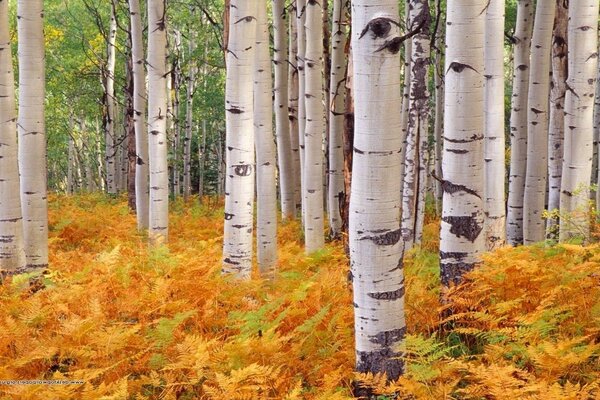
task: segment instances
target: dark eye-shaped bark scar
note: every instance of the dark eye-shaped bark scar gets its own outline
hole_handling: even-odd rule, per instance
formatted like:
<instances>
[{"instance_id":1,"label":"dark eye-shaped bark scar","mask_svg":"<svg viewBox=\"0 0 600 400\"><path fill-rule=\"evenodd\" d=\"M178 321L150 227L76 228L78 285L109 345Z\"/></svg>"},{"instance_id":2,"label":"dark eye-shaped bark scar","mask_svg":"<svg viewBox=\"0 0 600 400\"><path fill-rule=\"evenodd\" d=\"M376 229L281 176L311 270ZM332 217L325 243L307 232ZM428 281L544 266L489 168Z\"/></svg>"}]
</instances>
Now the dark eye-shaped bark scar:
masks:
<instances>
[{"instance_id":1,"label":"dark eye-shaped bark scar","mask_svg":"<svg viewBox=\"0 0 600 400\"><path fill-rule=\"evenodd\" d=\"M242 164L234 166L234 171L237 176L246 177L246 176L250 176L252 172L252 166L247 164Z\"/></svg>"},{"instance_id":2,"label":"dark eye-shaped bark scar","mask_svg":"<svg viewBox=\"0 0 600 400\"><path fill-rule=\"evenodd\" d=\"M385 233L374 236L364 236L359 240L370 240L377 245L381 246L385 245L392 246L398 243L401 237L401 229L397 229L399 230L389 231Z\"/></svg>"},{"instance_id":3,"label":"dark eye-shaped bark scar","mask_svg":"<svg viewBox=\"0 0 600 400\"><path fill-rule=\"evenodd\" d=\"M361 33L358 39L361 39L370 29L376 38L382 38L388 35L391 30L393 24L400 27L399 23L389 18L384 17L380 17L369 21Z\"/></svg>"},{"instance_id":4,"label":"dark eye-shaped bark scar","mask_svg":"<svg viewBox=\"0 0 600 400\"><path fill-rule=\"evenodd\" d=\"M251 20L255 20L257 19L253 16L245 16L236 21L234 24L237 24L241 22L246 22L248 23L253 21Z\"/></svg>"},{"instance_id":5,"label":"dark eye-shaped bark scar","mask_svg":"<svg viewBox=\"0 0 600 400\"><path fill-rule=\"evenodd\" d=\"M390 53L394 54L398 53L401 47L403 41L401 37L396 37L390 40L386 40L382 46L378 48L375 52L379 52L387 49Z\"/></svg>"},{"instance_id":6,"label":"dark eye-shaped bark scar","mask_svg":"<svg viewBox=\"0 0 600 400\"><path fill-rule=\"evenodd\" d=\"M456 62L452 62L449 66L447 71L445 72L447 73L451 70L452 70L457 73L461 73L466 69L470 69L477 73L479 72L476 69L471 66L467 64Z\"/></svg>"}]
</instances>

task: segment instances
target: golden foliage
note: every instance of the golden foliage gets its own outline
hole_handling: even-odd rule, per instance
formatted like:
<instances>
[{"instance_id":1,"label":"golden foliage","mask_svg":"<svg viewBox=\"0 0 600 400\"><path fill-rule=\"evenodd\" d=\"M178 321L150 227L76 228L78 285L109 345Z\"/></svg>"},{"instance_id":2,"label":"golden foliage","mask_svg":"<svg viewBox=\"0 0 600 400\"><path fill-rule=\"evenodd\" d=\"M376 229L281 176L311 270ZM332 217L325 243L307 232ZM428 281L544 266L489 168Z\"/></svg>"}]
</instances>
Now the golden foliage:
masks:
<instances>
[{"instance_id":1,"label":"golden foliage","mask_svg":"<svg viewBox=\"0 0 600 400\"><path fill-rule=\"evenodd\" d=\"M407 373L396 382L388 383L384 376L354 375L352 298L346 258L338 242L306 258L301 244L298 224L290 221L281 225L279 271L275 281L256 278L249 282L237 282L220 276L222 236L222 203L216 202L204 206L178 201L172 205L170 247L148 250L145 237L136 231L134 217L129 214L124 199L108 199L97 194L72 197L51 196L51 268L43 278L45 288L35 291L29 287L29 276L12 277L0 287L0 379L53 379L84 380L84 385L0 385L1 399L302 399L349 400L354 379L382 394L380 399L586 399L599 397L600 365L600 248L571 245L502 249L486 257L483 266L469 274L464 285L440 292L437 249L439 224L433 221L426 226L424 245L408 253L405 263L407 294L406 303L409 332L403 348Z\"/></svg>"}]
</instances>

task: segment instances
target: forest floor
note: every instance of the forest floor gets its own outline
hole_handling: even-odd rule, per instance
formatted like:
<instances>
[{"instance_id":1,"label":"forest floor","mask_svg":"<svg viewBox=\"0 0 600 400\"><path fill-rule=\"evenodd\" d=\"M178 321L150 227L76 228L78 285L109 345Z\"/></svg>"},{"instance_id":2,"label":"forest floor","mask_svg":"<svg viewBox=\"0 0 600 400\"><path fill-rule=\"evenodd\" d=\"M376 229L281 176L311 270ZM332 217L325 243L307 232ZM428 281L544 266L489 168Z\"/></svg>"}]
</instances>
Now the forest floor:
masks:
<instances>
[{"instance_id":1,"label":"forest floor","mask_svg":"<svg viewBox=\"0 0 600 400\"><path fill-rule=\"evenodd\" d=\"M100 195L54 196L50 201L51 266L40 287L30 286L28 275L9 278L0 288L0 380L25 379L82 380L83 385L0 385L0 399L196 399L350 399L352 382L358 380L382 395L377 399L600 399L600 247L570 245L505 248L485 257L484 265L469 275L465 285L440 294L437 251L438 223L428 222L423 246L408 253L405 264L408 335L405 348L407 372L399 381L389 385L380 377L354 375L353 313L347 261L340 243L333 243L307 258L302 251L300 225L286 222L280 229L280 269L273 282L256 278L249 282L238 282L220 277L222 236L222 205L175 202L172 207L169 248L148 249L144 237L136 232L134 217L128 212L125 199L109 199ZM441 307L440 296L449 300Z\"/></svg>"}]
</instances>

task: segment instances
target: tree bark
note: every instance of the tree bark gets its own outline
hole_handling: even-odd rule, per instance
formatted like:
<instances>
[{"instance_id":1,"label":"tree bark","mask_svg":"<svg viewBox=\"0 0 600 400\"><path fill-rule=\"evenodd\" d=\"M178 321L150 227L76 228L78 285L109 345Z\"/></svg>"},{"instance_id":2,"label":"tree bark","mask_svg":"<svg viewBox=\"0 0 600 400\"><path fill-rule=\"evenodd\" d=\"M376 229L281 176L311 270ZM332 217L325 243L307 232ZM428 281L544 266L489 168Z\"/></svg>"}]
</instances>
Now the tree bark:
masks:
<instances>
[{"instance_id":1,"label":"tree bark","mask_svg":"<svg viewBox=\"0 0 600 400\"><path fill-rule=\"evenodd\" d=\"M524 215L523 233L525 245L545 240L545 226L542 216L545 206L547 175L549 108L548 104L550 83L550 63L552 35L556 4L555 0L539 0L537 4L531 50L531 59L536 61L531 64L527 115L528 126L527 139L527 164L523 207Z\"/></svg>"},{"instance_id":2,"label":"tree bark","mask_svg":"<svg viewBox=\"0 0 600 400\"><path fill-rule=\"evenodd\" d=\"M398 2L394 0L380 0L374 8L369 0L354 0L352 4L352 47L354 76L353 87L355 102L354 164L350 210L350 254L354 293L356 350L356 370L365 373L386 373L388 380L396 380L405 370L399 347L405 336L406 328L404 313L404 283L400 226L401 191L398 177L400 173L402 140L399 134L401 106L399 46L396 44L400 36ZM358 390L356 395L371 395Z\"/></svg>"},{"instance_id":3,"label":"tree bark","mask_svg":"<svg viewBox=\"0 0 600 400\"><path fill-rule=\"evenodd\" d=\"M45 113L45 59L43 21L44 15L43 0L19 0L17 7L19 70L19 90L18 145L22 211L26 260L26 269L45 269L48 264L48 218Z\"/></svg>"},{"instance_id":4,"label":"tree bark","mask_svg":"<svg viewBox=\"0 0 600 400\"><path fill-rule=\"evenodd\" d=\"M306 169L305 154L306 109L306 77L305 62L306 42L307 44L305 25L307 0L296 0L297 45L297 63L299 87L298 94L298 120L300 172L301 202L301 207L302 223L306 225L305 207L306 209L306 200L305 196L306 190L306 180L305 173Z\"/></svg>"},{"instance_id":5,"label":"tree bark","mask_svg":"<svg viewBox=\"0 0 600 400\"><path fill-rule=\"evenodd\" d=\"M299 126L298 115L299 93L299 75L297 55L298 49L298 43L296 17L296 12L295 8L291 8L289 13L290 17L289 26L289 54L288 59L289 63L288 74L288 110L290 142L292 161L292 173L294 192L294 200L296 209L295 216L301 211L302 200L301 181L301 171L299 141Z\"/></svg>"},{"instance_id":6,"label":"tree bark","mask_svg":"<svg viewBox=\"0 0 600 400\"><path fill-rule=\"evenodd\" d=\"M149 33L148 42L148 109L150 188L149 219L149 236L151 245L158 246L167 243L168 239L169 182L167 156L168 150L167 129L167 80L168 76L166 64L167 38L165 0L148 0L148 29Z\"/></svg>"},{"instance_id":7,"label":"tree bark","mask_svg":"<svg viewBox=\"0 0 600 400\"><path fill-rule=\"evenodd\" d=\"M564 242L576 237L583 238L586 242L589 238L589 186L591 177L593 146L594 99L597 82L598 54L598 23L599 3L595 0L571 0L569 9L568 36L568 76L565 103L565 145L561 190L560 205L562 216L560 223L560 241Z\"/></svg>"},{"instance_id":8,"label":"tree bark","mask_svg":"<svg viewBox=\"0 0 600 400\"><path fill-rule=\"evenodd\" d=\"M105 162L107 189L108 194L117 194L117 169L116 165L117 153L117 139L115 130L116 122L116 113L115 88L114 90L115 80L116 49L117 25L114 2L112 3L107 47L107 61L105 69L104 83L105 89L105 114L104 118L105 138Z\"/></svg>"},{"instance_id":9,"label":"tree bark","mask_svg":"<svg viewBox=\"0 0 600 400\"><path fill-rule=\"evenodd\" d=\"M194 61L193 54L196 48L195 33L190 32L188 37L189 69L187 78L186 99L185 129L183 163L184 163L183 178L183 192L184 198L187 202L191 194L191 179L192 159L191 155L193 132L193 111L196 74L196 65Z\"/></svg>"},{"instance_id":10,"label":"tree bark","mask_svg":"<svg viewBox=\"0 0 600 400\"><path fill-rule=\"evenodd\" d=\"M508 206L507 211L507 241L512 245L518 245L523 243L523 204L525 183L527 152L527 114L529 83L529 76L531 37L534 19L534 2L530 0L518 0L517 23L514 38L515 42L514 51L513 84L510 124L511 156L510 164Z\"/></svg>"},{"instance_id":11,"label":"tree bark","mask_svg":"<svg viewBox=\"0 0 600 400\"><path fill-rule=\"evenodd\" d=\"M463 274L472 269L480 262L480 256L485 247L483 230L484 226L483 198L484 184L483 165L484 99L483 77L484 71L483 49L485 40L485 13L480 12L486 8L486 0L449 0L448 5L446 39L447 48L446 57L446 80L444 125L443 180L442 187L444 192L440 244L441 276L442 284L446 286L460 282Z\"/></svg>"}]
</instances>

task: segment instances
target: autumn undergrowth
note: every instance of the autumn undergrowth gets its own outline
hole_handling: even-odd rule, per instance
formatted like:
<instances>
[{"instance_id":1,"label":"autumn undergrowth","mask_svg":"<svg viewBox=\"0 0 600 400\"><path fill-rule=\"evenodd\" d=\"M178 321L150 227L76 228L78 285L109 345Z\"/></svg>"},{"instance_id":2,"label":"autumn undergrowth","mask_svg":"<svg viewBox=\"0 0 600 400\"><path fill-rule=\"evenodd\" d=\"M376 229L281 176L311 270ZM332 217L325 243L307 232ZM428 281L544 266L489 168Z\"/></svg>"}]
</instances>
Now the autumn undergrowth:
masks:
<instances>
[{"instance_id":1,"label":"autumn undergrowth","mask_svg":"<svg viewBox=\"0 0 600 400\"><path fill-rule=\"evenodd\" d=\"M354 375L352 298L347 262L341 243L329 243L326 248L308 257L304 255L297 222L284 223L280 230L279 272L272 282L256 276L249 282L237 282L220 276L222 233L222 203L208 197L200 207L196 198L187 204L177 200L172 206L169 248L148 249L144 235L137 232L124 198L113 199L96 194L50 197L51 267L43 278L44 288L30 287L30 275L8 278L0 288L0 380L29 379L82 380L82 385L0 385L0 399L350 399L352 382L358 380L386 399L584 399L600 397L600 246L565 245L506 248L486 256L482 267L468 275L464 285L440 292L437 255L439 226L433 219L426 225L424 244L407 255L405 262L407 292L406 305L409 334L405 343L406 374L396 382L388 384L383 376Z\"/></svg>"}]
</instances>

